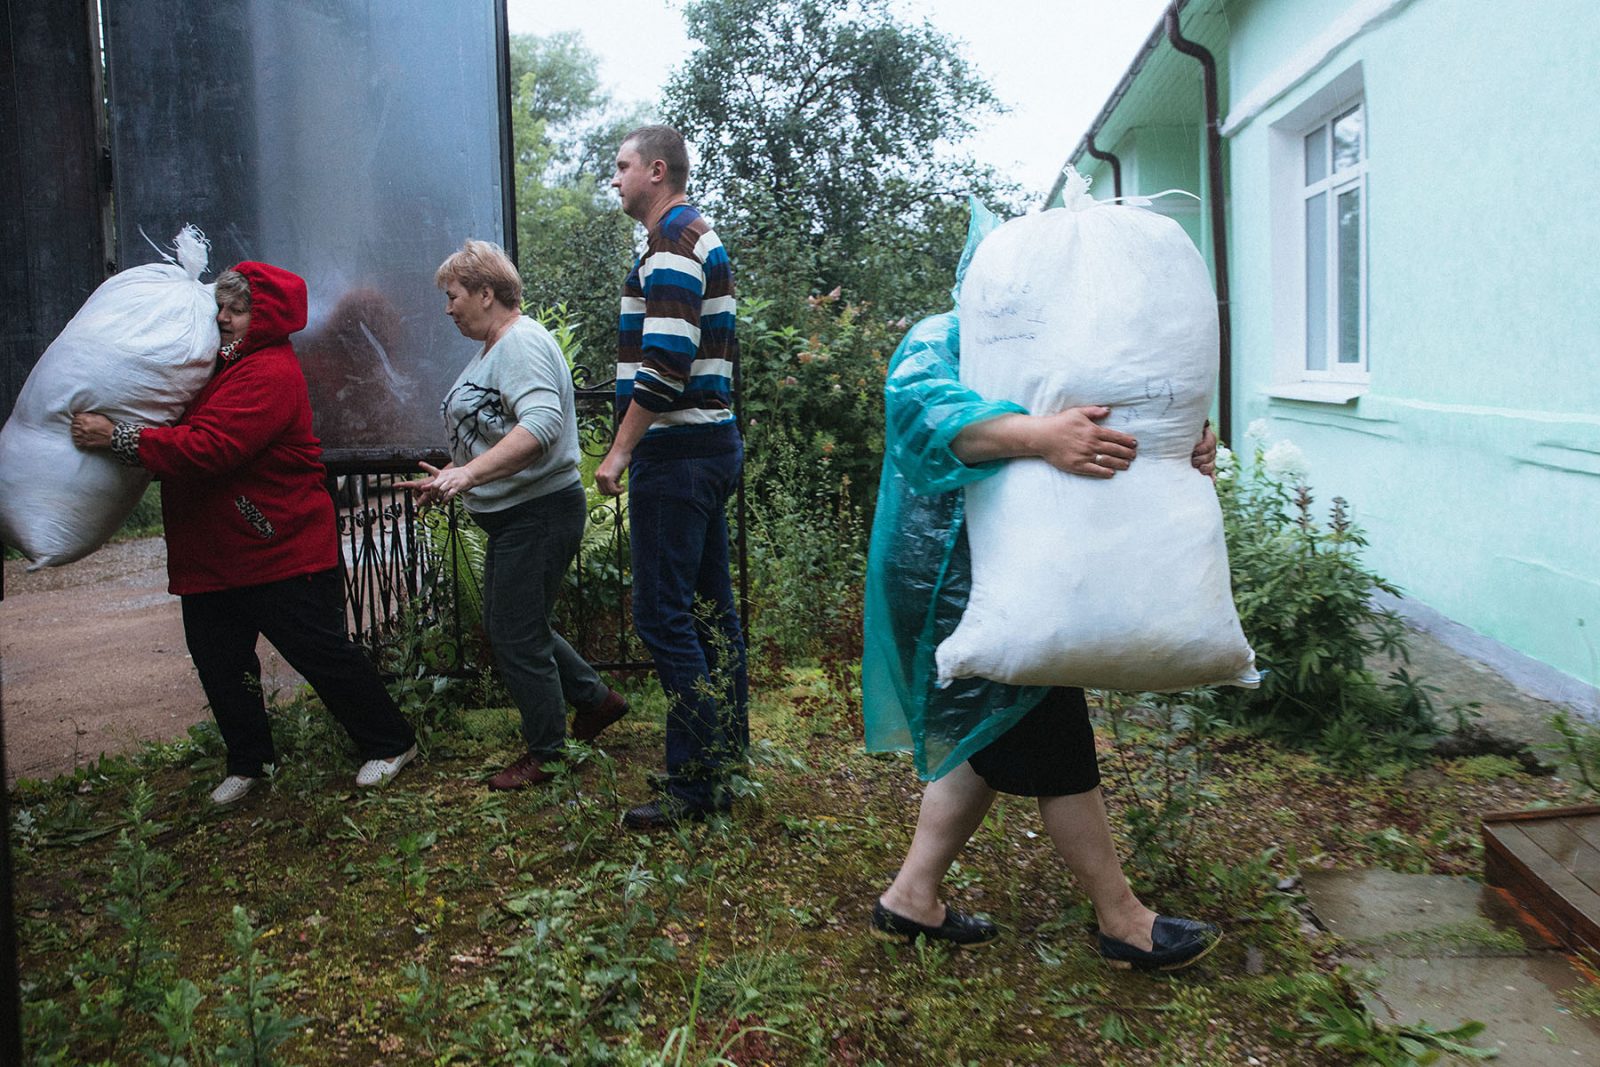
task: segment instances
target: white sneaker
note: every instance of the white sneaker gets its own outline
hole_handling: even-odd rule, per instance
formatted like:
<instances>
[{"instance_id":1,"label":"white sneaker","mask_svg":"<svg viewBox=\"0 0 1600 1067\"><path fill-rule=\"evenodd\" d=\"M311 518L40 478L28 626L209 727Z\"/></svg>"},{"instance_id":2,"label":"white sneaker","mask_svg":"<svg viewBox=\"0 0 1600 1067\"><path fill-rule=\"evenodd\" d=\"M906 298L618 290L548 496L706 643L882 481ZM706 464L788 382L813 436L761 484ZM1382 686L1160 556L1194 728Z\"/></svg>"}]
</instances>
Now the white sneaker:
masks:
<instances>
[{"instance_id":1,"label":"white sneaker","mask_svg":"<svg viewBox=\"0 0 1600 1067\"><path fill-rule=\"evenodd\" d=\"M356 785L364 788L381 784L390 780L417 754L417 747L414 743L409 749L392 758L370 760L363 764L356 777Z\"/></svg>"},{"instance_id":2,"label":"white sneaker","mask_svg":"<svg viewBox=\"0 0 1600 1067\"><path fill-rule=\"evenodd\" d=\"M230 774L210 795L210 801L217 806L227 806L235 803L244 797L258 782L257 778Z\"/></svg>"}]
</instances>

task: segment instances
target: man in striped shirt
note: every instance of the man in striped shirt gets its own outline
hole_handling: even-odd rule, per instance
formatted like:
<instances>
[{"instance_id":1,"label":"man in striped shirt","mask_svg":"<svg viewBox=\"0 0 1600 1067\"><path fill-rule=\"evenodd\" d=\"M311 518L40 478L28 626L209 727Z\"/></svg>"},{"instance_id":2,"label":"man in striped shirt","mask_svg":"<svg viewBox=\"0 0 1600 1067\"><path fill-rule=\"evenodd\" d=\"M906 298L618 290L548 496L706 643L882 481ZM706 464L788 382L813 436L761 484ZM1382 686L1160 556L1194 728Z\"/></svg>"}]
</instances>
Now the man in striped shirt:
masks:
<instances>
[{"instance_id":1,"label":"man in striped shirt","mask_svg":"<svg viewBox=\"0 0 1600 1067\"><path fill-rule=\"evenodd\" d=\"M666 784L659 798L626 811L623 822L632 829L649 829L697 818L729 806L722 787L729 766L742 760L748 744L746 651L730 580L726 502L736 488L742 463L742 442L732 411L732 383L738 352L730 259L714 232L685 195L689 167L686 145L677 130L648 125L630 133L619 148L613 182L625 213L647 227L647 245L624 284L619 323L616 437L595 475L599 489L618 496L627 473L635 627L651 654L669 703L666 726Z\"/></svg>"}]
</instances>

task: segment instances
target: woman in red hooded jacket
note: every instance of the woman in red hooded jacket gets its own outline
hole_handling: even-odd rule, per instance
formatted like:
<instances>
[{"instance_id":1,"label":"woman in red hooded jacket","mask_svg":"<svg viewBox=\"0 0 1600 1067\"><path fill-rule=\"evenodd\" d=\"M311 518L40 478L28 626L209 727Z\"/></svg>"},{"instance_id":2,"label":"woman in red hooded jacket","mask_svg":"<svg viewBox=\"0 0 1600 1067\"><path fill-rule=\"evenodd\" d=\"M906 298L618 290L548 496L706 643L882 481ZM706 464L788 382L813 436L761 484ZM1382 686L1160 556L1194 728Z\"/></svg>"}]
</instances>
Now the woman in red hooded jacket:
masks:
<instances>
[{"instance_id":1,"label":"woman in red hooded jacket","mask_svg":"<svg viewBox=\"0 0 1600 1067\"><path fill-rule=\"evenodd\" d=\"M121 461L145 467L161 482L170 592L181 597L187 645L228 750L228 776L212 793L212 801L223 806L244 797L275 759L254 647L263 634L309 683L355 742L364 763L356 784L375 785L392 777L416 754L415 736L367 658L345 633L334 508L327 489L305 380L288 336L306 326L307 298L304 279L280 267L246 261L217 277L216 290L221 347L215 372L176 426L166 427L114 423L100 414L80 413L72 421L73 440L82 449L110 449Z\"/></svg>"}]
</instances>

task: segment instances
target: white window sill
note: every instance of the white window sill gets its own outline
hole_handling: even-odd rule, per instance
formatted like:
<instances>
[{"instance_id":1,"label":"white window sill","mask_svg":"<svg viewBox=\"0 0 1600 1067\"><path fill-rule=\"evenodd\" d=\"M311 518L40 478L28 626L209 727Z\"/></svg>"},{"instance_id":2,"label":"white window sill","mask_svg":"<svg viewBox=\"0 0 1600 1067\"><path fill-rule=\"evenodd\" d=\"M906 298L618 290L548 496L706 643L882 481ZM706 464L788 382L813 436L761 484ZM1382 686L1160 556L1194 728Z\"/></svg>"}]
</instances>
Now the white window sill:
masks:
<instances>
[{"instance_id":1,"label":"white window sill","mask_svg":"<svg viewBox=\"0 0 1600 1067\"><path fill-rule=\"evenodd\" d=\"M1348 404L1368 392L1369 384L1358 382L1293 382L1274 385L1264 390L1265 395L1272 398L1307 402L1333 404Z\"/></svg>"}]
</instances>

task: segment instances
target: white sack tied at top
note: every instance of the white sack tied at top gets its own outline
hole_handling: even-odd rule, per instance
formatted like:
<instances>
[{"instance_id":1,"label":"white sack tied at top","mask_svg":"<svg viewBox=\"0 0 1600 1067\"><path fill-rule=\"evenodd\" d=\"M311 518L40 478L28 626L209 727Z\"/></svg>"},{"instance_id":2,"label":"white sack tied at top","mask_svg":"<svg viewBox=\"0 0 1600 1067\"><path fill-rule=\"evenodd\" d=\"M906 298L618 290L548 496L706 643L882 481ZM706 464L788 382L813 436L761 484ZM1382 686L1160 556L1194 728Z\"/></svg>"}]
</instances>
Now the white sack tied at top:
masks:
<instances>
[{"instance_id":1,"label":"white sack tied at top","mask_svg":"<svg viewBox=\"0 0 1600 1067\"><path fill-rule=\"evenodd\" d=\"M100 285L35 364L0 434L0 540L24 553L36 567L61 565L85 556L105 543L135 508L151 477L142 468L126 466L108 451L81 451L70 440L72 414L95 411L117 421L149 426L175 424L211 375L220 341L213 287L198 280L207 265L209 246L199 229L186 225L163 262L131 267Z\"/></svg>"},{"instance_id":2,"label":"white sack tied at top","mask_svg":"<svg viewBox=\"0 0 1600 1067\"><path fill-rule=\"evenodd\" d=\"M1205 684L1256 685L1259 677L1234 606L1220 509L1211 480L1192 468L1190 457L1210 408L1219 359L1216 301L1206 266L1190 238L1174 220L1140 207L1095 202L1087 193L1087 181L1071 174L1066 206L1008 221L984 240L975 253L959 295L961 381L987 399L1016 401L1034 415L1102 404L1112 410L1102 424L1136 437L1139 449L1130 469L1103 479L1061 472L1037 458L1009 460L996 475L967 487L966 511L972 562L972 590L962 621L935 652L940 681L976 676L1009 683L1170 692Z\"/></svg>"}]
</instances>

